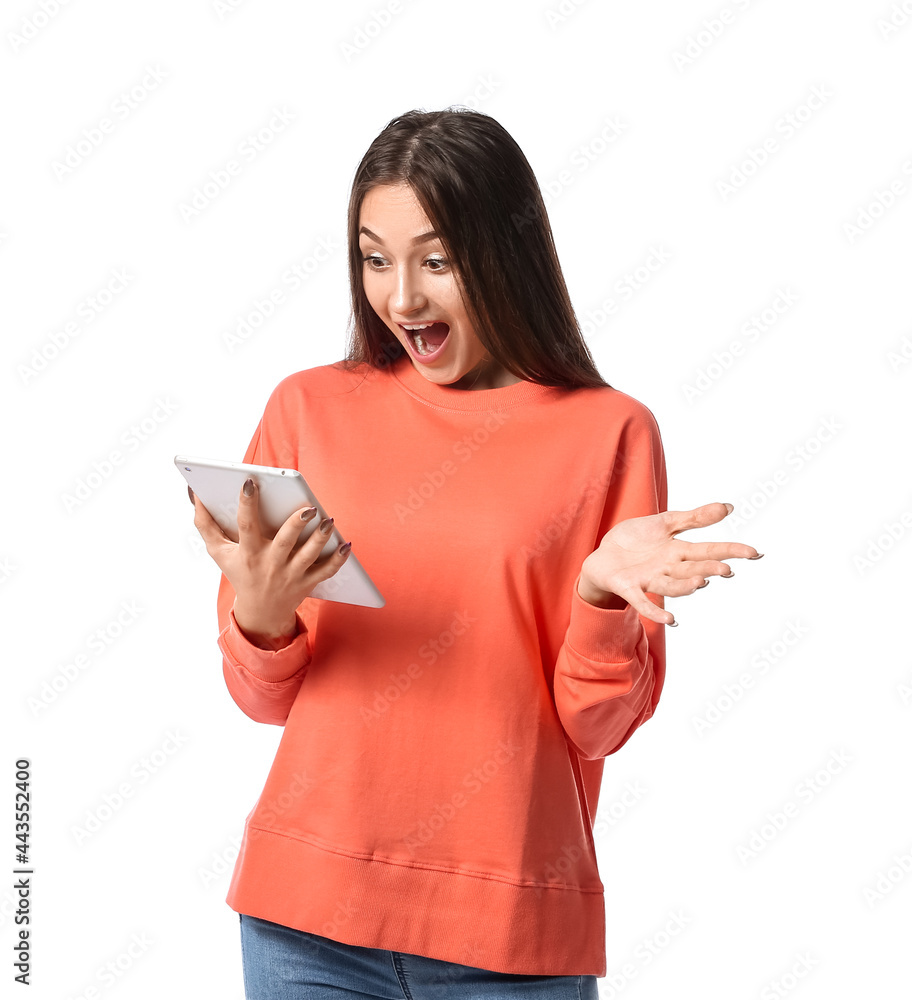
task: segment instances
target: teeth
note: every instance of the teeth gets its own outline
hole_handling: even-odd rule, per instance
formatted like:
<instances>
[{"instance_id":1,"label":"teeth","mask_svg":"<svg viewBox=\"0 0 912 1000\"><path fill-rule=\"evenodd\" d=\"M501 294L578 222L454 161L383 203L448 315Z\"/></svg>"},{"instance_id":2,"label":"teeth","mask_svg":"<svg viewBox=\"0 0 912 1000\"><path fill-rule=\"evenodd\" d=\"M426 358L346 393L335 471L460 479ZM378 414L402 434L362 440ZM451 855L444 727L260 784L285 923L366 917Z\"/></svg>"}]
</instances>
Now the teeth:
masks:
<instances>
[{"instance_id":1,"label":"teeth","mask_svg":"<svg viewBox=\"0 0 912 1000\"><path fill-rule=\"evenodd\" d=\"M400 324L400 326L410 334L419 354L427 355L431 353L436 349L430 347L424 340L421 335L421 331L425 330L432 326L436 325L436 321L419 324Z\"/></svg>"}]
</instances>

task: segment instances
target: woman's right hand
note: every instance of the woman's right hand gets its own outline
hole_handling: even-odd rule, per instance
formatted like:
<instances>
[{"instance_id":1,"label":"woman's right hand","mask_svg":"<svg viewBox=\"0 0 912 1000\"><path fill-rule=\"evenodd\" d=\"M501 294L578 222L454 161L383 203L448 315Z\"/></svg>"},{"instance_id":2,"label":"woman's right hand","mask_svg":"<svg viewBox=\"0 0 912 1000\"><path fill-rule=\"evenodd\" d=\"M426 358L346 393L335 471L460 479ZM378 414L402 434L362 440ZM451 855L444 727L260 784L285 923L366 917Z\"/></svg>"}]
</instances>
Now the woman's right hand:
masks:
<instances>
[{"instance_id":1,"label":"woman's right hand","mask_svg":"<svg viewBox=\"0 0 912 1000\"><path fill-rule=\"evenodd\" d=\"M318 558L332 531L332 520L327 519L314 529L304 543L295 547L301 530L317 513L314 507L301 507L284 522L273 539L264 535L258 511L258 490L252 477L246 481L240 493L237 517L239 541L235 542L227 536L199 499L190 491L195 510L194 523L203 539L208 553L219 567L235 591L234 615L238 625L249 641L258 646L272 649L290 642L297 632L296 610L317 585L333 576L347 559L350 548L343 553L340 548L324 558Z\"/></svg>"}]
</instances>

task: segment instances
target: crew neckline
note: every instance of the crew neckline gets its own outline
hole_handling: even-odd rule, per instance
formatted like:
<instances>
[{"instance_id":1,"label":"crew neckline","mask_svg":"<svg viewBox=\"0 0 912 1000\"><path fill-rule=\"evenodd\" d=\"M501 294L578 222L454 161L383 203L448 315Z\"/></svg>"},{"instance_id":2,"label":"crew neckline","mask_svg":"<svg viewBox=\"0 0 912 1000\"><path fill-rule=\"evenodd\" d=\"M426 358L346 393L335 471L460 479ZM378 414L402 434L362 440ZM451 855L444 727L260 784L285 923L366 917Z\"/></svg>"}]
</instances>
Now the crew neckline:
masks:
<instances>
[{"instance_id":1,"label":"crew neckline","mask_svg":"<svg viewBox=\"0 0 912 1000\"><path fill-rule=\"evenodd\" d=\"M435 383L425 378L416 368L408 354L400 356L388 369L407 393L427 403L445 409L472 411L494 410L527 402L547 395L561 392L559 388L523 380L503 387L473 390L461 389Z\"/></svg>"}]
</instances>

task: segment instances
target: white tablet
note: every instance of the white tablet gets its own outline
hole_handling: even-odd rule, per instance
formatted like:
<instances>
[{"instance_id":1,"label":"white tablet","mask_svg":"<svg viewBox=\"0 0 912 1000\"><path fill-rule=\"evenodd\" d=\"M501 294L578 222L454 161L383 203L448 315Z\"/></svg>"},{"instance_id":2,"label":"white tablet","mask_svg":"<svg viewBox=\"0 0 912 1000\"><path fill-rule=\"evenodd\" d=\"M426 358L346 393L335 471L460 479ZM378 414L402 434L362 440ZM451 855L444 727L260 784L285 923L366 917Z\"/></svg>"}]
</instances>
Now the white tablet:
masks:
<instances>
[{"instance_id":1,"label":"white tablet","mask_svg":"<svg viewBox=\"0 0 912 1000\"><path fill-rule=\"evenodd\" d=\"M237 542L238 535L236 518L240 493L246 478L255 478L259 493L259 512L264 531L273 536L294 511L305 505L317 506L318 514L302 529L299 543L307 538L327 515L298 470L189 457L179 455L174 457L174 463L200 500L228 537ZM385 600L354 554L350 552L346 560L333 576L316 585L310 596L315 598L362 606L379 608L385 606ZM332 531L320 555L329 555L345 541L334 522Z\"/></svg>"}]
</instances>

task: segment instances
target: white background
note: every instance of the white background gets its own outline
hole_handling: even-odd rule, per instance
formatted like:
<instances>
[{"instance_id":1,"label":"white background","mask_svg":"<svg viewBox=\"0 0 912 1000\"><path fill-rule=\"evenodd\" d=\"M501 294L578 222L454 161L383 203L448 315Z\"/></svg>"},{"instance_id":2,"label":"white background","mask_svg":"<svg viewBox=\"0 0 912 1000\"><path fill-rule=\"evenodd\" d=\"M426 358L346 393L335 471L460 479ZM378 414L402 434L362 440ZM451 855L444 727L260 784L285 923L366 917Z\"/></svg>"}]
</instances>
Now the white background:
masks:
<instances>
[{"instance_id":1,"label":"white background","mask_svg":"<svg viewBox=\"0 0 912 1000\"><path fill-rule=\"evenodd\" d=\"M349 306L344 241L348 189L358 160L385 123L406 109L468 104L495 116L519 142L543 186L570 293L603 377L653 410L665 439L672 510L731 500L735 514L685 538L740 539L767 554L693 596L668 602L681 624L668 632L668 679L656 716L606 765L596 837L606 895L608 970L602 997L908 997L912 814L908 792L912 667L905 639L912 504L909 463L912 7L884 2L635 2L303 4L284 0L118 2L15 0L3 6L1 270L3 294L4 526L0 591L5 647L0 774L6 776L0 913L3 979L13 984L13 788L16 757L33 761L33 989L36 997L243 997L237 916L224 901L238 837L271 763L281 730L252 723L228 697L215 640L217 570L198 542L176 452L241 459L271 389L285 376L344 356ZM339 248L240 343L226 338L321 243ZM250 161L238 155L246 136L268 128L277 108L292 117ZM198 192L234 158L243 166L224 189Z\"/></svg>"}]
</instances>

